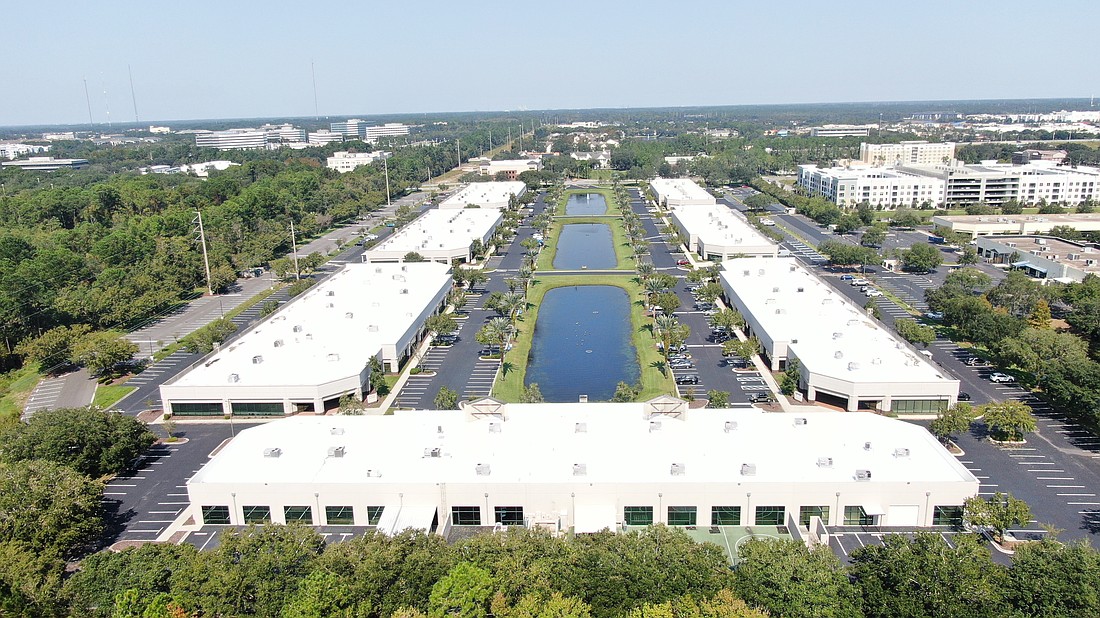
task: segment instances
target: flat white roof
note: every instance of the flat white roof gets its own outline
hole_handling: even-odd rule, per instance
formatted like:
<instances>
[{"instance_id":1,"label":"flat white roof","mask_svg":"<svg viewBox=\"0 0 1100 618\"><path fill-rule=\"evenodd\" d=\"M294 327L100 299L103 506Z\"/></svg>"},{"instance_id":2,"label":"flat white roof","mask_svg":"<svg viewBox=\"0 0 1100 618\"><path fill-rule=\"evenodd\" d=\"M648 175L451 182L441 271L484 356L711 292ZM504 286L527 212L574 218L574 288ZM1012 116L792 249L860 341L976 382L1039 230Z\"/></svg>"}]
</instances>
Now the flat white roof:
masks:
<instances>
[{"instance_id":1,"label":"flat white roof","mask_svg":"<svg viewBox=\"0 0 1100 618\"><path fill-rule=\"evenodd\" d=\"M828 284L808 271L794 258L744 258L724 262L721 276L735 291L753 317L774 341L788 341L788 347L809 371L853 382L880 382L901 383L951 381L941 371L867 315L865 310L851 302Z\"/></svg>"},{"instance_id":2,"label":"flat white roof","mask_svg":"<svg viewBox=\"0 0 1100 618\"><path fill-rule=\"evenodd\" d=\"M1015 215L1011 214L985 215L940 215L935 218L946 222L964 224L992 224L1047 223L1054 225L1062 224L1072 226L1079 223L1100 223L1100 213L1083 213L1081 214L1021 214Z\"/></svg>"},{"instance_id":3,"label":"flat white roof","mask_svg":"<svg viewBox=\"0 0 1100 618\"><path fill-rule=\"evenodd\" d=\"M381 347L400 338L450 279L449 265L425 262L397 264L348 264L340 271L258 324L228 346L170 383L174 386L223 386L227 387L316 385L359 374Z\"/></svg>"},{"instance_id":4,"label":"flat white roof","mask_svg":"<svg viewBox=\"0 0 1100 618\"><path fill-rule=\"evenodd\" d=\"M511 195L521 196L526 190L526 184L521 181L505 181L501 182L479 182L470 184L440 204L440 208L463 208L468 205L473 204L485 207L494 204L507 204Z\"/></svg>"},{"instance_id":5,"label":"flat white roof","mask_svg":"<svg viewBox=\"0 0 1100 618\"><path fill-rule=\"evenodd\" d=\"M244 430L190 480L189 484L264 484L469 483L488 485L499 483L715 483L772 484L789 482L854 483L856 469L872 470L875 482L976 482L976 478L920 426L869 413L822 412L805 415L764 413L756 409L694 410L684 419L662 416L648 417L644 403L505 404L505 417L473 417L465 411L398 411L392 416L291 417ZM744 463L755 464L755 475L740 475ZM329 457L329 448L344 446L343 457ZM280 448L279 457L264 457L264 450ZM832 458L832 466L819 465L818 458ZM895 449L908 449L908 455L898 456Z\"/></svg>"},{"instance_id":6,"label":"flat white roof","mask_svg":"<svg viewBox=\"0 0 1100 618\"><path fill-rule=\"evenodd\" d=\"M432 208L367 252L368 258L371 253L392 252L428 252L467 249L474 239L482 240L502 217L500 211L495 209L446 209Z\"/></svg>"},{"instance_id":7,"label":"flat white roof","mask_svg":"<svg viewBox=\"0 0 1100 618\"><path fill-rule=\"evenodd\" d=\"M761 247L769 249L774 254L776 248L774 243L763 235L740 214L723 205L715 204L711 205L678 207L673 208L674 216L681 221L690 234L695 236L707 246L715 247L719 246L729 248L745 247L747 253L758 253Z\"/></svg>"},{"instance_id":8,"label":"flat white roof","mask_svg":"<svg viewBox=\"0 0 1100 618\"><path fill-rule=\"evenodd\" d=\"M715 198L708 192L690 179L682 178L669 179L665 178L656 178L650 182L651 188L667 201L700 200L707 200L711 203L715 203Z\"/></svg>"}]
</instances>

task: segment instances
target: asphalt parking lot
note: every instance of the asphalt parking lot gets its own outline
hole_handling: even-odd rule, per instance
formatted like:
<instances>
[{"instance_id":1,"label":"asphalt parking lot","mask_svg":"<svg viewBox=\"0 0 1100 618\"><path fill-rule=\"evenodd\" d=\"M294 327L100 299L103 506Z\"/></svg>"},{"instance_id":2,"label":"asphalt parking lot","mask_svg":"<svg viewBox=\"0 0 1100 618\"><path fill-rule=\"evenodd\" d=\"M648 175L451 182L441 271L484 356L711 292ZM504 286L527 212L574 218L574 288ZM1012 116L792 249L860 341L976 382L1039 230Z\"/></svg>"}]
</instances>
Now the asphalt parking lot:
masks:
<instances>
[{"instance_id":1,"label":"asphalt parking lot","mask_svg":"<svg viewBox=\"0 0 1100 618\"><path fill-rule=\"evenodd\" d=\"M122 541L154 541L171 525L188 506L186 483L208 460L211 453L224 441L239 431L258 424L235 422L214 424L180 423L175 434L188 441L180 443L165 443L154 445L139 462L136 469L126 474L117 476L106 485L102 502L112 524L107 544Z\"/></svg>"}]
</instances>

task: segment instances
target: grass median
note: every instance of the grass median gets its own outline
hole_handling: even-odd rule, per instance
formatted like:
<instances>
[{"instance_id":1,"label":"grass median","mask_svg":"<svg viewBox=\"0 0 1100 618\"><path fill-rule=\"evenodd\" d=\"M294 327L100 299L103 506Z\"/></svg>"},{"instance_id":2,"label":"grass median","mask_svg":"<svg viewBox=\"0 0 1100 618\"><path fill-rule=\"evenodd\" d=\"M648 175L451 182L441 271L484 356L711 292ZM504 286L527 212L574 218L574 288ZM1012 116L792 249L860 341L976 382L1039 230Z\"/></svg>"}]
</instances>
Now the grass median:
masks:
<instances>
[{"instance_id":1,"label":"grass median","mask_svg":"<svg viewBox=\"0 0 1100 618\"><path fill-rule=\"evenodd\" d=\"M585 285L608 285L625 289L630 299L630 312L632 339L640 369L640 381L641 390L638 399L644 401L660 394L675 393L671 373L663 374L655 366L663 360L656 348L656 343L644 313L644 304L640 301L642 289L634 276L614 275L579 274L569 275L535 277L528 291L528 309L517 325L518 334L512 348L505 356L504 361L507 371L501 370L493 390L493 396L507 402L517 402L521 400L525 383L525 375L540 305L546 293L555 288Z\"/></svg>"}]
</instances>

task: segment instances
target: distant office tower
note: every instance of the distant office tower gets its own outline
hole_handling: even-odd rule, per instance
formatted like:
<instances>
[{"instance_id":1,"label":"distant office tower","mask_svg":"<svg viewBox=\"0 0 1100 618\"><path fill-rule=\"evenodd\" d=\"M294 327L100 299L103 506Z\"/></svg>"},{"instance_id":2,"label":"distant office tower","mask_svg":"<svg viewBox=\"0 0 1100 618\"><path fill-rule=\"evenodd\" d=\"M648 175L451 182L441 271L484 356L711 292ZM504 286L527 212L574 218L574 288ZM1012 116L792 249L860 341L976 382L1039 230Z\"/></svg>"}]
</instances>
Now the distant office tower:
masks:
<instances>
[{"instance_id":1,"label":"distant office tower","mask_svg":"<svg viewBox=\"0 0 1100 618\"><path fill-rule=\"evenodd\" d=\"M954 159L955 144L951 142L941 143L930 143L926 141L905 141L895 144L876 144L862 143L860 149L860 160L868 164L884 166L905 165L931 165L947 163Z\"/></svg>"},{"instance_id":2,"label":"distant office tower","mask_svg":"<svg viewBox=\"0 0 1100 618\"><path fill-rule=\"evenodd\" d=\"M266 147L267 141L267 135L265 131L254 129L233 129L224 131L213 131L205 133L196 133L196 147L215 148L220 150L241 149L262 149Z\"/></svg>"}]
</instances>

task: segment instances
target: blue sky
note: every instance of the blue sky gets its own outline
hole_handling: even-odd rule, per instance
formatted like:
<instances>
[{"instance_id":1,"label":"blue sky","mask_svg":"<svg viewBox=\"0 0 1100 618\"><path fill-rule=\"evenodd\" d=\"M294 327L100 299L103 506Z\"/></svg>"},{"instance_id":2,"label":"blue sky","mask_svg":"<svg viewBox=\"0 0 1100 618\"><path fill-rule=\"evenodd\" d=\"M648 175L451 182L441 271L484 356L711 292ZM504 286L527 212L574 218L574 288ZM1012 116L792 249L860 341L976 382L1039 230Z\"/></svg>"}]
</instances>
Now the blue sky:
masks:
<instances>
[{"instance_id":1,"label":"blue sky","mask_svg":"<svg viewBox=\"0 0 1100 618\"><path fill-rule=\"evenodd\" d=\"M95 120L134 121L127 70L131 66L141 121L157 120L314 115L310 63L315 64L320 114L341 116L409 112L866 101L1013 98L1089 97L1100 84L1100 67L1088 38L1067 25L1098 23L1100 2L1070 0L1058 3L970 0L909 2L873 1L584 1L436 2L422 1L330 3L266 1L104 2L19 2L4 5L5 57L0 66L0 125L88 122L83 82L86 76Z\"/></svg>"}]
</instances>

